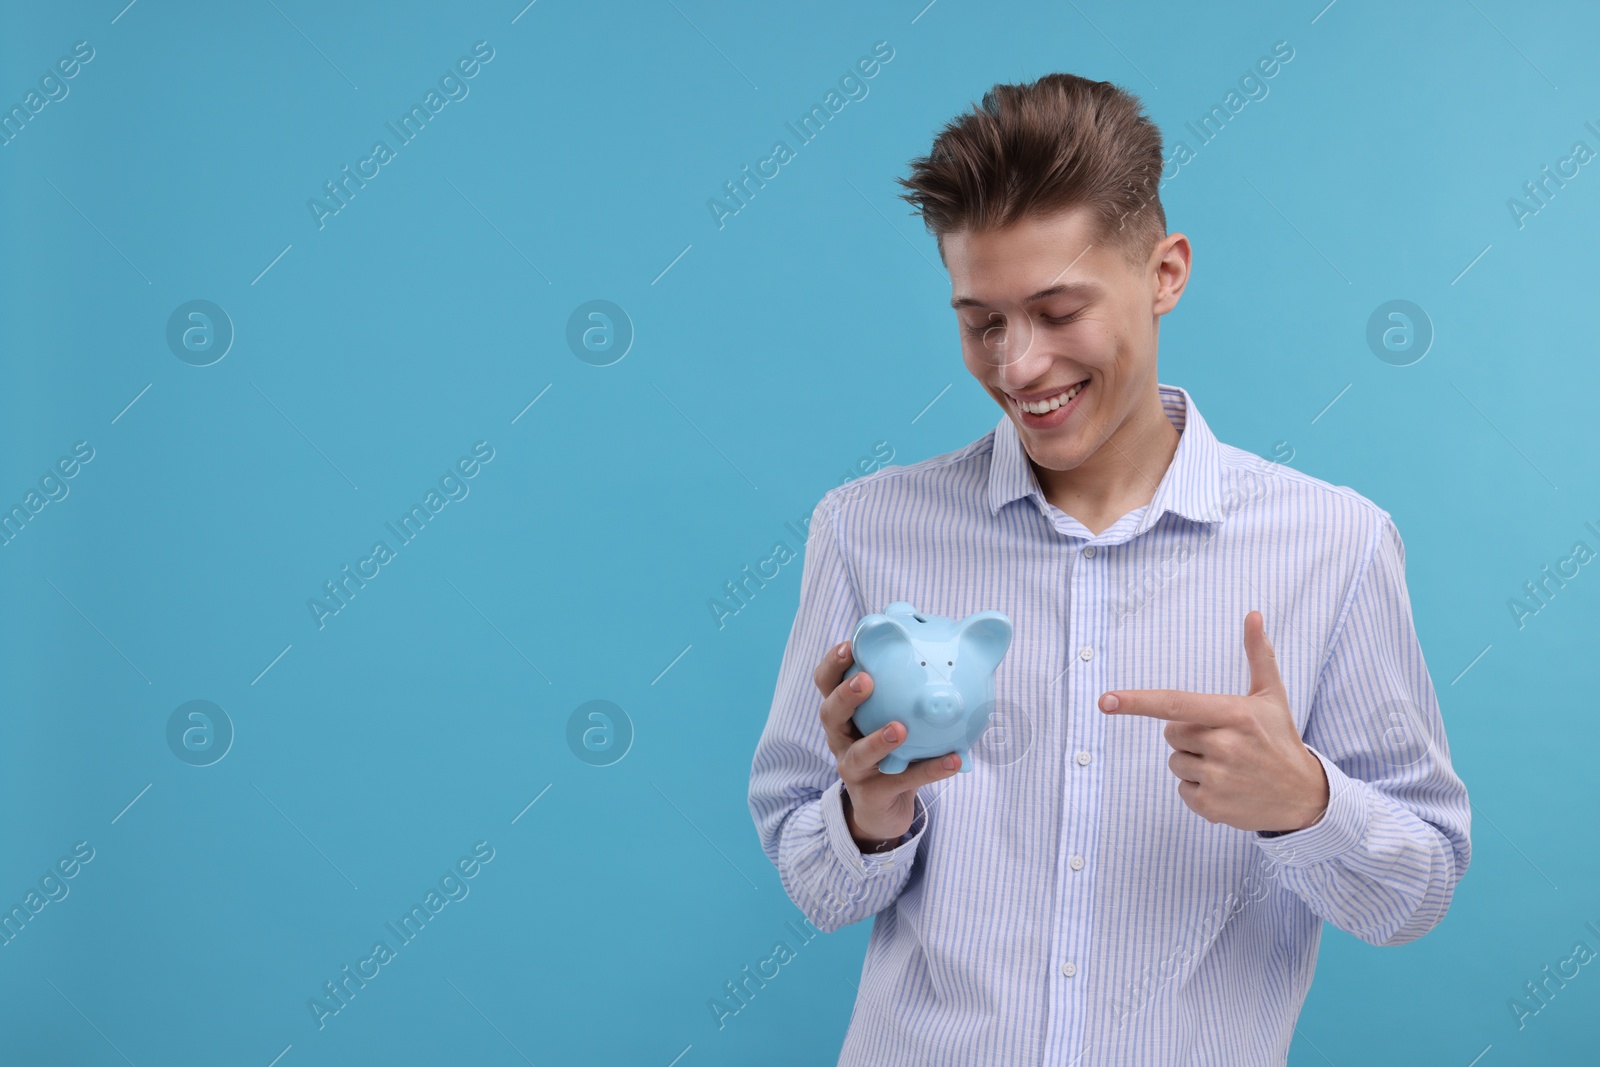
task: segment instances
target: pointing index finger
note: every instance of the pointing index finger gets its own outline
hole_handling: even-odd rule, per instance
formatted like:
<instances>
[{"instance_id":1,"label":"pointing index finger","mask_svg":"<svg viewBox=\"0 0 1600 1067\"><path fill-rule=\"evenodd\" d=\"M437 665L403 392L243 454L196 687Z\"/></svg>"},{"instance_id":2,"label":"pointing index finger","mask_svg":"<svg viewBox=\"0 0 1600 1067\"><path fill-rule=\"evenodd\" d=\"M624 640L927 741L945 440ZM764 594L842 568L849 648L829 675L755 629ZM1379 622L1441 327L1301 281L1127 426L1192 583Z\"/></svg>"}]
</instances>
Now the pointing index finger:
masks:
<instances>
[{"instance_id":1,"label":"pointing index finger","mask_svg":"<svg viewBox=\"0 0 1600 1067\"><path fill-rule=\"evenodd\" d=\"M1099 706L1102 712L1129 715L1139 715L1212 727L1226 725L1234 721L1237 698L1167 689L1109 691L1101 695Z\"/></svg>"}]
</instances>

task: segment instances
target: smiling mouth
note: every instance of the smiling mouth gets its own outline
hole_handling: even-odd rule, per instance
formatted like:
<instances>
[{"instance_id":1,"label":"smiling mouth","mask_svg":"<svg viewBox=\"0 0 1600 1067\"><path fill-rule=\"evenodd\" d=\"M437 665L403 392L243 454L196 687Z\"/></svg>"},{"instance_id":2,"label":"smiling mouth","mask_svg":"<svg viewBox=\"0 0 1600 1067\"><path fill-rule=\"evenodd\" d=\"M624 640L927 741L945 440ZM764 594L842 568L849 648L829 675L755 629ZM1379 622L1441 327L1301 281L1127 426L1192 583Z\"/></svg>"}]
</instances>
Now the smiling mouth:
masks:
<instances>
[{"instance_id":1,"label":"smiling mouth","mask_svg":"<svg viewBox=\"0 0 1600 1067\"><path fill-rule=\"evenodd\" d=\"M1045 415L1070 402L1088 383L1086 379L1050 397L1037 401L1023 401L1012 398L1013 402L1020 411L1034 415Z\"/></svg>"}]
</instances>

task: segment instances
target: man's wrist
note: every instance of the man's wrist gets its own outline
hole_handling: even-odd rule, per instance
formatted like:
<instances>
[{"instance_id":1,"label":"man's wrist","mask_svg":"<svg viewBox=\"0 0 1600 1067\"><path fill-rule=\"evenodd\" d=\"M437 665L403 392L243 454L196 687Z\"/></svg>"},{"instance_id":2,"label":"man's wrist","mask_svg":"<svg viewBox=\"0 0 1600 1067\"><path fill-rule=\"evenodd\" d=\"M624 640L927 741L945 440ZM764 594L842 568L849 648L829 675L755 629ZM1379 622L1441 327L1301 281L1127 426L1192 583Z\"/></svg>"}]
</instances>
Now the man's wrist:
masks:
<instances>
[{"instance_id":1,"label":"man's wrist","mask_svg":"<svg viewBox=\"0 0 1600 1067\"><path fill-rule=\"evenodd\" d=\"M841 788L841 800L847 828L854 844L864 854L868 854L886 851L896 847L904 841L905 833L890 839L878 839L866 837L860 834L853 820L853 812L848 790Z\"/></svg>"},{"instance_id":2,"label":"man's wrist","mask_svg":"<svg viewBox=\"0 0 1600 1067\"><path fill-rule=\"evenodd\" d=\"M1308 747L1306 754L1316 764L1321 780L1320 794L1313 808L1309 804L1307 808L1315 813L1306 819L1302 819L1298 825L1288 829L1264 831L1257 831L1267 837L1276 837L1310 828L1321 822L1326 815L1331 799L1330 784L1327 780L1326 773L1322 768L1321 763Z\"/></svg>"},{"instance_id":3,"label":"man's wrist","mask_svg":"<svg viewBox=\"0 0 1600 1067\"><path fill-rule=\"evenodd\" d=\"M1298 829L1306 829L1319 823L1325 815L1331 799L1331 789L1320 759L1307 747L1304 754L1316 769L1318 788L1313 805L1314 815Z\"/></svg>"}]
</instances>

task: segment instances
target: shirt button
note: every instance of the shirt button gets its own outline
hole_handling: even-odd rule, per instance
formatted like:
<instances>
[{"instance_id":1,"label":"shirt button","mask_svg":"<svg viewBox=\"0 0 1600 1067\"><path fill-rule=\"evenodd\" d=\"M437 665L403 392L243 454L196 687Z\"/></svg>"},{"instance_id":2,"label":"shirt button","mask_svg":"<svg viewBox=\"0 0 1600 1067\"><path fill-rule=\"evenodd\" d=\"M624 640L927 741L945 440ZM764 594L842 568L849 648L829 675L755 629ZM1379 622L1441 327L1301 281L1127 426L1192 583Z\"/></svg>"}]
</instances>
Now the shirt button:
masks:
<instances>
[{"instance_id":1,"label":"shirt button","mask_svg":"<svg viewBox=\"0 0 1600 1067\"><path fill-rule=\"evenodd\" d=\"M1085 661L1092 659L1093 655L1093 649L1089 646L1083 646L1079 652L1079 657Z\"/></svg>"},{"instance_id":2,"label":"shirt button","mask_svg":"<svg viewBox=\"0 0 1600 1067\"><path fill-rule=\"evenodd\" d=\"M1085 546L1082 551L1082 555L1086 558L1093 558L1096 554L1098 548L1094 545L1090 544Z\"/></svg>"},{"instance_id":3,"label":"shirt button","mask_svg":"<svg viewBox=\"0 0 1600 1067\"><path fill-rule=\"evenodd\" d=\"M1081 870L1085 864L1084 858L1080 855L1074 855L1069 860L1069 865L1073 871Z\"/></svg>"},{"instance_id":4,"label":"shirt button","mask_svg":"<svg viewBox=\"0 0 1600 1067\"><path fill-rule=\"evenodd\" d=\"M1087 751L1080 751L1076 757L1077 763L1082 766L1087 766L1091 761L1091 754Z\"/></svg>"},{"instance_id":5,"label":"shirt button","mask_svg":"<svg viewBox=\"0 0 1600 1067\"><path fill-rule=\"evenodd\" d=\"M1071 960L1063 963L1061 968L1063 975L1070 977L1074 976L1077 970L1076 966Z\"/></svg>"}]
</instances>

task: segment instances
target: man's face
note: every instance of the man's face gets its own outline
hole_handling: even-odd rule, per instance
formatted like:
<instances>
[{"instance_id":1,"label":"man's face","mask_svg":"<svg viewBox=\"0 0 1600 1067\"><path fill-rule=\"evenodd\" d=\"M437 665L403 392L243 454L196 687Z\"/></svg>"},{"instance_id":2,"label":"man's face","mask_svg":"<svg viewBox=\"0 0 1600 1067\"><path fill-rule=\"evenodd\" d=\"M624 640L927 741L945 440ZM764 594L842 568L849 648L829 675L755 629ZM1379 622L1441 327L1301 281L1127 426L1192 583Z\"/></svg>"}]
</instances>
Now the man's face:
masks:
<instances>
[{"instance_id":1,"label":"man's face","mask_svg":"<svg viewBox=\"0 0 1600 1067\"><path fill-rule=\"evenodd\" d=\"M944 258L951 278L965 365L1012 419L1030 457L1038 466L1067 471L1083 463L1154 395L1159 317L1176 304L1187 277L1189 246L1182 234L1167 235L1152 251L1144 267L1130 267L1121 251L1098 237L1089 209L1077 207L1045 217L1025 218L1004 229L947 233L943 240ZM1024 401L1059 405L1041 414L1021 407Z\"/></svg>"}]
</instances>

